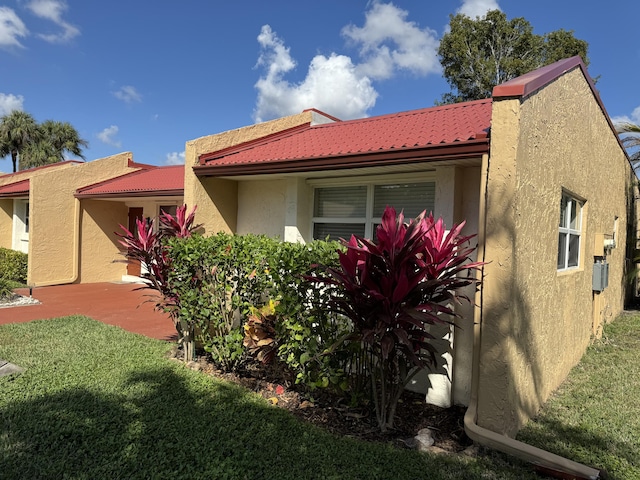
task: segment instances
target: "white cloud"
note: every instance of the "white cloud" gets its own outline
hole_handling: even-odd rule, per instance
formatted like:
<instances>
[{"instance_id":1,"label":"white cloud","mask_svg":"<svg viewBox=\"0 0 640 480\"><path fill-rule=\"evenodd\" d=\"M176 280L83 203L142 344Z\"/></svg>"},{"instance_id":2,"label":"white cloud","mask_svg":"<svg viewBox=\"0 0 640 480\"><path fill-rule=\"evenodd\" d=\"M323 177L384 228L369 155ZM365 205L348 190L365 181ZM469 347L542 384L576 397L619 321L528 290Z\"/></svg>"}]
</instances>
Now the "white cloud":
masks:
<instances>
[{"instance_id":1,"label":"white cloud","mask_svg":"<svg viewBox=\"0 0 640 480\"><path fill-rule=\"evenodd\" d=\"M182 152L173 152L166 154L165 166L166 165L183 165L185 162L185 153L184 151Z\"/></svg>"},{"instance_id":2,"label":"white cloud","mask_svg":"<svg viewBox=\"0 0 640 480\"><path fill-rule=\"evenodd\" d=\"M483 17L488 11L493 10L501 10L498 4L498 0L463 0L462 5L456 12L464 14L473 19L477 17Z\"/></svg>"},{"instance_id":3,"label":"white cloud","mask_svg":"<svg viewBox=\"0 0 640 480\"><path fill-rule=\"evenodd\" d=\"M23 110L23 104L24 100L23 96L19 95L8 94L0 93L0 117L8 114L15 110Z\"/></svg>"},{"instance_id":4,"label":"white cloud","mask_svg":"<svg viewBox=\"0 0 640 480\"><path fill-rule=\"evenodd\" d=\"M266 68L266 74L259 79L255 86L258 91L257 105L254 114L255 120L259 122L268 119L301 112L308 108L317 108L343 119L362 117L375 103L377 93L366 76L358 75L349 57L333 54L328 57L317 55L311 62L305 79L297 84L292 84L283 78L285 74L294 69L296 63L290 55L289 50L268 25L264 25L258 38L263 51L257 64Z\"/></svg>"},{"instance_id":5,"label":"white cloud","mask_svg":"<svg viewBox=\"0 0 640 480\"><path fill-rule=\"evenodd\" d=\"M15 11L10 8L2 6L0 9L0 48L18 47L23 48L23 45L21 44L19 39L28 35L28 31L25 25L15 12Z\"/></svg>"},{"instance_id":6,"label":"white cloud","mask_svg":"<svg viewBox=\"0 0 640 480\"><path fill-rule=\"evenodd\" d=\"M255 120L259 122L269 118L273 118L301 112L308 108L316 108L343 119L362 117L375 103L377 93L366 76L359 76L349 57L333 54L329 57L318 55L312 59L305 79L300 84L293 84L283 79L283 75L295 67L295 63L289 54L289 50L267 25L263 27L258 39L264 50L258 64L267 66L268 73L259 79L255 86L258 91L258 100L254 114Z\"/></svg>"},{"instance_id":7,"label":"white cloud","mask_svg":"<svg viewBox=\"0 0 640 480\"><path fill-rule=\"evenodd\" d=\"M128 104L136 102L141 102L142 98L141 94L137 91L135 87L129 85L125 85L118 90L112 93L114 96L120 100L121 100Z\"/></svg>"},{"instance_id":8,"label":"white cloud","mask_svg":"<svg viewBox=\"0 0 640 480\"><path fill-rule=\"evenodd\" d=\"M440 72L441 68L437 56L438 40L436 32L428 28L420 28L415 22L408 20L409 13L391 4L374 0L366 12L364 26L347 25L342 31L343 36L358 49L360 58L354 61L351 57L337 53L326 55L316 55L310 62L304 79L296 84L285 78L297 65L286 45L268 25L264 25L258 37L261 52L257 65L265 71L255 85L258 93L254 117L257 121L298 113L307 108L316 108L342 119L366 117L368 111L375 106L378 95L373 82L392 78L402 71L422 76Z\"/></svg>"},{"instance_id":9,"label":"white cloud","mask_svg":"<svg viewBox=\"0 0 640 480\"><path fill-rule=\"evenodd\" d=\"M80 34L80 30L63 19L63 13L67 10L68 6L64 1L58 0L32 0L27 4L27 8L35 15L41 18L51 21L63 30L55 34L39 34L38 36L44 40L51 43L66 43Z\"/></svg>"},{"instance_id":10,"label":"white cloud","mask_svg":"<svg viewBox=\"0 0 640 480\"><path fill-rule=\"evenodd\" d=\"M618 125L628 123L640 125L640 106L637 106L632 112L630 116L625 115L623 116L612 117L611 119L614 125Z\"/></svg>"},{"instance_id":11,"label":"white cloud","mask_svg":"<svg viewBox=\"0 0 640 480\"><path fill-rule=\"evenodd\" d=\"M116 137L119 131L119 127L115 125L111 125L99 133L97 135L98 139L104 143L113 146L117 147L121 147L121 143Z\"/></svg>"},{"instance_id":12,"label":"white cloud","mask_svg":"<svg viewBox=\"0 0 640 480\"><path fill-rule=\"evenodd\" d=\"M437 51L439 43L436 32L428 28L421 29L416 23L407 20L408 12L399 8L392 4L374 2L371 8L365 15L365 23L363 27L349 25L342 29L342 34L360 47L360 55L365 61L357 66L358 70L361 74L373 79L386 79L392 77L399 70L407 70L420 76L440 72L440 64L437 55Z\"/></svg>"}]
</instances>

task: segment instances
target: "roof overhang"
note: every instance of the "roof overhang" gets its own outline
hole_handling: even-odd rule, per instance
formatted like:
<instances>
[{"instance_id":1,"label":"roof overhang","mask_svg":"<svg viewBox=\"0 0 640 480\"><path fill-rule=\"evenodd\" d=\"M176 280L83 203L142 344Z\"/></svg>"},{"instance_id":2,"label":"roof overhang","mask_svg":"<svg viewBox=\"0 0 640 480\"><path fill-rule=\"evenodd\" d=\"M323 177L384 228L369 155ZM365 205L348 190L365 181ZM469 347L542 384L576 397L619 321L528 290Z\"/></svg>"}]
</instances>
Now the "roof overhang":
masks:
<instances>
[{"instance_id":1,"label":"roof overhang","mask_svg":"<svg viewBox=\"0 0 640 480\"><path fill-rule=\"evenodd\" d=\"M489 152L490 141L488 136L474 140L409 148L326 157L302 158L239 164L214 164L197 165L193 167L194 173L200 177L246 176L251 175L293 173L348 169L431 162L477 157Z\"/></svg>"},{"instance_id":2,"label":"roof overhang","mask_svg":"<svg viewBox=\"0 0 640 480\"><path fill-rule=\"evenodd\" d=\"M150 190L146 191L127 191L107 193L90 193L76 192L74 196L79 199L121 199L135 197L135 198L146 197L182 197L184 194L184 190Z\"/></svg>"},{"instance_id":3,"label":"roof overhang","mask_svg":"<svg viewBox=\"0 0 640 480\"><path fill-rule=\"evenodd\" d=\"M0 186L0 198L24 198L29 196L30 185L29 179L24 180Z\"/></svg>"}]
</instances>

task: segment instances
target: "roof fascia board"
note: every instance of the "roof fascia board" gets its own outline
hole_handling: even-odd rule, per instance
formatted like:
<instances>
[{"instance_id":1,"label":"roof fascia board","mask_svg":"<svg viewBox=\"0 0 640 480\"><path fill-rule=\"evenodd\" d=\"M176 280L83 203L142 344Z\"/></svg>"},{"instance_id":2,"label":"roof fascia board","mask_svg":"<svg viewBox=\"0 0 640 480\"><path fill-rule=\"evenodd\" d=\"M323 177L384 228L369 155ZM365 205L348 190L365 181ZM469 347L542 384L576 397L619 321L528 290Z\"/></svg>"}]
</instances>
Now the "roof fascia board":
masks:
<instances>
[{"instance_id":1,"label":"roof fascia board","mask_svg":"<svg viewBox=\"0 0 640 480\"><path fill-rule=\"evenodd\" d=\"M74 194L75 198L82 199L104 199L130 197L173 196L184 196L184 189L178 189L176 190L156 190L132 191L128 191L108 193L87 193L77 192Z\"/></svg>"},{"instance_id":2,"label":"roof fascia board","mask_svg":"<svg viewBox=\"0 0 640 480\"><path fill-rule=\"evenodd\" d=\"M489 152L489 139L485 137L477 140L443 145L437 145L415 149L398 150L363 154L316 158L304 158L267 162L258 164L218 165L210 165L194 166L193 169L196 176L214 176L247 175L277 173L292 173L369 167L386 166L424 162L439 161L446 159L464 159L479 156Z\"/></svg>"}]
</instances>

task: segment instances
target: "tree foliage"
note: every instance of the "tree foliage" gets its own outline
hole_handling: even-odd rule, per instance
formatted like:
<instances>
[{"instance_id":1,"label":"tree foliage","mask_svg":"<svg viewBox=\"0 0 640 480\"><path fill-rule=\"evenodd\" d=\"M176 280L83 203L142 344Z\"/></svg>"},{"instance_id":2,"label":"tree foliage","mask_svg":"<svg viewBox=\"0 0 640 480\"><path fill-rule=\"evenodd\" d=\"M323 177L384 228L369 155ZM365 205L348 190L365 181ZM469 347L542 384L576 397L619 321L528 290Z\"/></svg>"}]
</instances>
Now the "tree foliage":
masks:
<instances>
[{"instance_id":1,"label":"tree foliage","mask_svg":"<svg viewBox=\"0 0 640 480\"><path fill-rule=\"evenodd\" d=\"M82 139L77 131L70 123L51 120L47 120L39 124L29 113L15 110L0 118L0 157L11 155L13 166L13 172L25 169L63 161L65 152L84 159L82 149L87 147L88 143Z\"/></svg>"},{"instance_id":2,"label":"tree foliage","mask_svg":"<svg viewBox=\"0 0 640 480\"><path fill-rule=\"evenodd\" d=\"M625 148L634 168L638 168L640 165L640 125L627 122L626 123L622 123L616 126L617 131Z\"/></svg>"},{"instance_id":3,"label":"tree foliage","mask_svg":"<svg viewBox=\"0 0 640 480\"><path fill-rule=\"evenodd\" d=\"M450 31L443 36L439 48L438 53L443 69L443 75L451 87L451 92L443 94L441 103L445 104L486 98L490 97L494 86L543 66L565 58L579 55L587 66L589 63L587 55L588 46L587 42L574 37L573 32L561 29L544 35L534 34L532 25L525 19L520 17L508 20L505 14L498 10L488 11L486 16L473 19L463 14L450 15Z\"/></svg>"}]
</instances>

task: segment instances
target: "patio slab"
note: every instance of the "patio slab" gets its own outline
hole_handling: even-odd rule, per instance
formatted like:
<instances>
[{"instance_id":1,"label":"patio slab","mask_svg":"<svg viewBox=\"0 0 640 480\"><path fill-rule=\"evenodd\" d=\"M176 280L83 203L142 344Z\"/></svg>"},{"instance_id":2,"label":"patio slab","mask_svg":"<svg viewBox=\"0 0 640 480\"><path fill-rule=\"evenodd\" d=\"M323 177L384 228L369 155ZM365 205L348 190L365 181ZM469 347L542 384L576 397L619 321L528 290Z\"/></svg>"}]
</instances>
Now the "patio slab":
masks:
<instances>
[{"instance_id":1,"label":"patio slab","mask_svg":"<svg viewBox=\"0 0 640 480\"><path fill-rule=\"evenodd\" d=\"M41 303L32 305L10 307L0 309L0 324L25 322L41 319L47 319L76 314L84 315L107 324L118 326L126 330L153 338L164 340L176 340L177 336L173 323L167 314L154 310L156 293L147 289L139 290L141 284L123 283L91 283L89 284L74 284L33 288L32 296ZM17 289L16 293L29 296L29 289Z\"/></svg>"}]
</instances>

